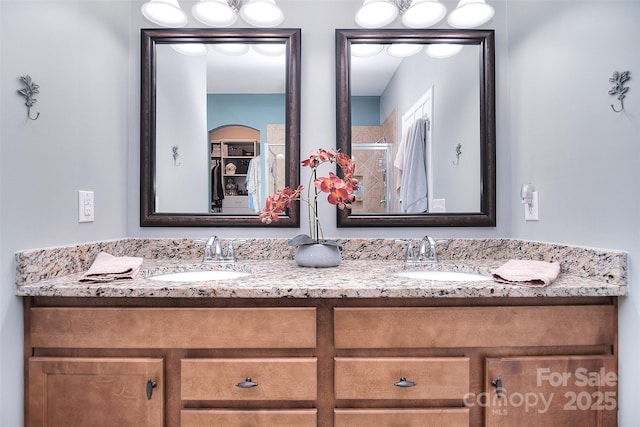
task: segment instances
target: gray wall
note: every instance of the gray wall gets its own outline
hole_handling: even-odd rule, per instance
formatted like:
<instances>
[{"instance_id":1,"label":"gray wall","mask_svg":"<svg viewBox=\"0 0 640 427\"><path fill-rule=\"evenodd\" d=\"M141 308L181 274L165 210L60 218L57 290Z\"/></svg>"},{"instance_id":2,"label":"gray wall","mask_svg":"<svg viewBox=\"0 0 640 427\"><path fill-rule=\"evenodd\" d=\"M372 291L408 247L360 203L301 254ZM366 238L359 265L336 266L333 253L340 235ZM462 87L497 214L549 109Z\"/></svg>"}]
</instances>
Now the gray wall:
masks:
<instances>
[{"instance_id":1,"label":"gray wall","mask_svg":"<svg viewBox=\"0 0 640 427\"><path fill-rule=\"evenodd\" d=\"M213 234L242 237L293 236L301 230L253 229L197 229L139 228L139 29L151 26L138 13L142 0L103 1L95 0L62 1L2 0L0 4L0 75L2 83L0 106L0 188L0 426L22 426L22 312L20 299L14 296L13 255L17 250L130 236L205 236ZM486 27L496 29L498 149L498 224L497 228L425 229L335 229L335 212L326 204L320 205L324 228L329 236L374 237L418 237L428 232L437 237L509 237L625 250L630 252L632 289L639 274L634 259L640 255L638 222L640 193L633 166L638 156L640 86L635 73L640 70L640 60L635 42L640 39L640 1L489 0L498 13ZM287 17L282 27L302 27L302 155L315 148L335 145L334 28L356 28L352 18L361 1L312 2L279 0ZM633 335L640 324L640 297L633 295L620 302L620 426L632 427L640 417L634 385L639 381L640 346ZM612 113L608 79L614 70L632 70L626 113ZM14 92L21 87L18 77L29 72L42 89L35 110L42 112L38 121L27 121L23 98ZM540 190L540 222L526 223L518 195L519 185L529 180ZM96 222L77 224L77 193L79 189L96 191ZM189 11L194 1L180 1L184 9ZM446 0L449 10L458 2Z\"/></svg>"}]
</instances>

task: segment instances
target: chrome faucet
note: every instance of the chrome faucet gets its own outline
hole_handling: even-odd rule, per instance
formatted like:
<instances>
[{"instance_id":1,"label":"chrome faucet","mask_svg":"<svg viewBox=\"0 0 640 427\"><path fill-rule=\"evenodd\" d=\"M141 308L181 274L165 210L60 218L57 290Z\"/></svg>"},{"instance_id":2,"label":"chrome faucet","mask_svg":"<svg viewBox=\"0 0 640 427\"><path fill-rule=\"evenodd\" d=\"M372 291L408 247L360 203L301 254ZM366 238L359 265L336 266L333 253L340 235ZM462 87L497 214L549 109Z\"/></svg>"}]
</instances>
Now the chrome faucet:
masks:
<instances>
[{"instance_id":1,"label":"chrome faucet","mask_svg":"<svg viewBox=\"0 0 640 427\"><path fill-rule=\"evenodd\" d=\"M424 236L420 242L417 255L416 256L412 239L408 241L398 240L395 242L399 243L407 243L407 246L405 258L405 263L437 263L437 250L436 241L430 236Z\"/></svg>"},{"instance_id":2,"label":"chrome faucet","mask_svg":"<svg viewBox=\"0 0 640 427\"><path fill-rule=\"evenodd\" d=\"M420 243L418 255L417 262L437 263L437 258L436 241L430 236L424 236Z\"/></svg>"},{"instance_id":3,"label":"chrome faucet","mask_svg":"<svg viewBox=\"0 0 640 427\"><path fill-rule=\"evenodd\" d=\"M222 250L221 244L219 238L216 236L211 236L207 241L205 245L204 253L203 262L216 262L223 261Z\"/></svg>"},{"instance_id":4,"label":"chrome faucet","mask_svg":"<svg viewBox=\"0 0 640 427\"><path fill-rule=\"evenodd\" d=\"M236 262L235 250L233 246L234 240L229 240L227 245L226 252L223 252L221 241L217 236L211 236L206 242L204 252L203 263L214 262ZM245 240L235 240L235 242L243 243Z\"/></svg>"}]
</instances>

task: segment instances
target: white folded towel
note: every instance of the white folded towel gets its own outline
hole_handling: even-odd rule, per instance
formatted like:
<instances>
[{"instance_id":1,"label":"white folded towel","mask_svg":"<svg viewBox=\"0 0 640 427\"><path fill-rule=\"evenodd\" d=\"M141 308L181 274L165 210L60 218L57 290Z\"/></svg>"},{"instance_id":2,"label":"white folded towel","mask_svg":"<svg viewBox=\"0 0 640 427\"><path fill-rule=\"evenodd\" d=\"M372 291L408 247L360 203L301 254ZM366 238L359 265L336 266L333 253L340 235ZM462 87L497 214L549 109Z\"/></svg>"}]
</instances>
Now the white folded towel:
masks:
<instances>
[{"instance_id":1,"label":"white folded towel","mask_svg":"<svg viewBox=\"0 0 640 427\"><path fill-rule=\"evenodd\" d=\"M95 259L88 271L83 274L79 281L82 282L107 282L124 279L133 279L139 271L143 260L141 257L116 257L105 252L100 252Z\"/></svg>"},{"instance_id":2,"label":"white folded towel","mask_svg":"<svg viewBox=\"0 0 640 427\"><path fill-rule=\"evenodd\" d=\"M509 260L505 264L493 271L493 279L498 282L505 283L511 283L535 287L543 287L549 285L557 278L560 273L560 264L556 262L552 262L528 260Z\"/></svg>"}]
</instances>

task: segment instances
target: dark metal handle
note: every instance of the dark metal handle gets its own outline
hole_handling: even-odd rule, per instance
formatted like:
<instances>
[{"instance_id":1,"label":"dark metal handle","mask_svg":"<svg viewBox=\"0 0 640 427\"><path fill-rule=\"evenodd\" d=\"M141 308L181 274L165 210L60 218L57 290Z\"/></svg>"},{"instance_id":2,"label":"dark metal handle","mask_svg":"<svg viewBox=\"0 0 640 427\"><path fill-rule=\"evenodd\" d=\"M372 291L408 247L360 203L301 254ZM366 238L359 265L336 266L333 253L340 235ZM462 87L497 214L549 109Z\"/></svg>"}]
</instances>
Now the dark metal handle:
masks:
<instances>
[{"instance_id":1,"label":"dark metal handle","mask_svg":"<svg viewBox=\"0 0 640 427\"><path fill-rule=\"evenodd\" d=\"M406 387L404 388L412 387L416 386L416 383L412 381L408 381L405 377L401 377L399 381L395 383L394 382L394 386L399 387Z\"/></svg>"},{"instance_id":2,"label":"dark metal handle","mask_svg":"<svg viewBox=\"0 0 640 427\"><path fill-rule=\"evenodd\" d=\"M491 384L493 386L496 388L496 394L498 398L501 398L502 397L503 389L502 382L500 377L496 378L498 379L492 381Z\"/></svg>"},{"instance_id":3,"label":"dark metal handle","mask_svg":"<svg viewBox=\"0 0 640 427\"><path fill-rule=\"evenodd\" d=\"M157 387L157 383L154 381L150 379L148 379L146 386L146 395L148 400L151 400L153 392L153 389Z\"/></svg>"},{"instance_id":4,"label":"dark metal handle","mask_svg":"<svg viewBox=\"0 0 640 427\"><path fill-rule=\"evenodd\" d=\"M246 378L245 381L241 382L236 384L237 387L242 388L251 388L256 387L259 385L258 384L252 381L251 378Z\"/></svg>"}]
</instances>

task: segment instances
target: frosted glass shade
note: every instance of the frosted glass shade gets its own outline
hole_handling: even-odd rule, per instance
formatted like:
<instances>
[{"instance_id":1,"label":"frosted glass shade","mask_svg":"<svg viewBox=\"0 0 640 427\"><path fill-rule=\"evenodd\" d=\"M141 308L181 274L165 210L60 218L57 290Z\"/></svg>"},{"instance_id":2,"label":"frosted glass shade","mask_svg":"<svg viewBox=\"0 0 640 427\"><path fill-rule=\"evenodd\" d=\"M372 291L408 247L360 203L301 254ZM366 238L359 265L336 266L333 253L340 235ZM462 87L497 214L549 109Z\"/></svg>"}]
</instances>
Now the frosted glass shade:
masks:
<instances>
[{"instance_id":1,"label":"frosted glass shade","mask_svg":"<svg viewBox=\"0 0 640 427\"><path fill-rule=\"evenodd\" d=\"M237 20L237 14L235 10L231 8L226 0L201 0L192 7L192 13L196 19L206 25L214 27L227 27L233 25Z\"/></svg>"},{"instance_id":2,"label":"frosted glass shade","mask_svg":"<svg viewBox=\"0 0 640 427\"><path fill-rule=\"evenodd\" d=\"M177 0L149 0L141 6L141 12L146 19L158 25L165 27L180 27L184 26L188 23L188 19L185 13L181 9Z\"/></svg>"},{"instance_id":3,"label":"frosted glass shade","mask_svg":"<svg viewBox=\"0 0 640 427\"><path fill-rule=\"evenodd\" d=\"M460 1L456 9L449 14L448 19L449 25L456 28L473 28L482 25L490 20L494 15L494 10L492 6L486 4L485 0L460 0Z\"/></svg>"},{"instance_id":4,"label":"frosted glass shade","mask_svg":"<svg viewBox=\"0 0 640 427\"><path fill-rule=\"evenodd\" d=\"M241 17L249 24L260 27L271 27L276 26L283 22L284 18L284 14L274 1L276 0L247 0L240 10Z\"/></svg>"},{"instance_id":5,"label":"frosted glass shade","mask_svg":"<svg viewBox=\"0 0 640 427\"><path fill-rule=\"evenodd\" d=\"M364 0L364 3L356 13L355 18L356 25L366 28L377 28L385 26L389 24L395 20L399 13L398 8L393 0Z\"/></svg>"},{"instance_id":6,"label":"frosted glass shade","mask_svg":"<svg viewBox=\"0 0 640 427\"><path fill-rule=\"evenodd\" d=\"M425 28L434 25L443 19L446 14L446 7L437 0L413 0L410 7L402 14L402 23L406 26L412 28Z\"/></svg>"}]
</instances>

